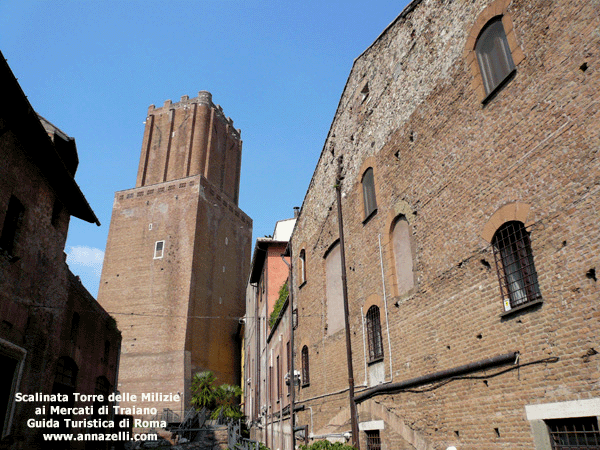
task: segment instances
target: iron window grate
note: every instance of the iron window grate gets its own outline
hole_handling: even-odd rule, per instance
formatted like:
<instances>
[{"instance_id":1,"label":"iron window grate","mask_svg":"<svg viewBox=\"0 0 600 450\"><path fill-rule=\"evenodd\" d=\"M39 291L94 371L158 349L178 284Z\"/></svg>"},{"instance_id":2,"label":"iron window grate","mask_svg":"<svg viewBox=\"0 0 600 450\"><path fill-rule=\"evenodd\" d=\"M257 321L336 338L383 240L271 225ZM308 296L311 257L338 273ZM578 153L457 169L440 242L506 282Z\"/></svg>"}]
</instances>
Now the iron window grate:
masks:
<instances>
[{"instance_id":1,"label":"iron window grate","mask_svg":"<svg viewBox=\"0 0 600 450\"><path fill-rule=\"evenodd\" d=\"M302 385L305 386L310 385L309 359L309 354L308 347L304 346L302 349Z\"/></svg>"},{"instance_id":2,"label":"iron window grate","mask_svg":"<svg viewBox=\"0 0 600 450\"><path fill-rule=\"evenodd\" d=\"M368 309L366 317L368 342L369 346L369 361L375 361L383 358L383 348L380 318L380 310L375 304Z\"/></svg>"},{"instance_id":3,"label":"iron window grate","mask_svg":"<svg viewBox=\"0 0 600 450\"><path fill-rule=\"evenodd\" d=\"M512 221L506 223L497 230L492 241L496 266L500 284L501 293L505 301L505 309L509 310L541 298L531 247L529 234L521 222Z\"/></svg>"},{"instance_id":4,"label":"iron window grate","mask_svg":"<svg viewBox=\"0 0 600 450\"><path fill-rule=\"evenodd\" d=\"M381 443L380 434L379 430L370 430L366 431L366 436L367 450L381 450Z\"/></svg>"},{"instance_id":5,"label":"iron window grate","mask_svg":"<svg viewBox=\"0 0 600 450\"><path fill-rule=\"evenodd\" d=\"M578 418L546 420L549 431L552 450L570 450L574 449L593 450L600 450L600 434L596 417L582 417Z\"/></svg>"}]
</instances>

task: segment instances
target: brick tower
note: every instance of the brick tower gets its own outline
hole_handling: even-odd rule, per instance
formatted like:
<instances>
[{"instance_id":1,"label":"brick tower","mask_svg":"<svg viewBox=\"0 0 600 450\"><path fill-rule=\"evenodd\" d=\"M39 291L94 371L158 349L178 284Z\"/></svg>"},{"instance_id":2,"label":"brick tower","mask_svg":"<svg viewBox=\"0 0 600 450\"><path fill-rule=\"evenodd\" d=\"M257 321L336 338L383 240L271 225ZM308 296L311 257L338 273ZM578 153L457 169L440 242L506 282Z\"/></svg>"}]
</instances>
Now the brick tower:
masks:
<instances>
[{"instance_id":1,"label":"brick tower","mask_svg":"<svg viewBox=\"0 0 600 450\"><path fill-rule=\"evenodd\" d=\"M183 97L179 103L166 102L162 108L149 107L135 188L116 192L98 298L99 302L116 317L123 336L119 377L119 392L138 395L137 401L121 401L122 407L155 408L160 413L165 407L177 411L190 402L190 379L195 372L208 369L215 373L218 383L240 384L239 348L235 340L239 319L244 313L244 296L250 260L252 221L238 206L242 141L230 118L225 117L221 107L213 104L211 93L202 90L196 98ZM183 401L142 401L142 393L184 393ZM147 412L136 417L151 418Z\"/></svg>"}]
</instances>

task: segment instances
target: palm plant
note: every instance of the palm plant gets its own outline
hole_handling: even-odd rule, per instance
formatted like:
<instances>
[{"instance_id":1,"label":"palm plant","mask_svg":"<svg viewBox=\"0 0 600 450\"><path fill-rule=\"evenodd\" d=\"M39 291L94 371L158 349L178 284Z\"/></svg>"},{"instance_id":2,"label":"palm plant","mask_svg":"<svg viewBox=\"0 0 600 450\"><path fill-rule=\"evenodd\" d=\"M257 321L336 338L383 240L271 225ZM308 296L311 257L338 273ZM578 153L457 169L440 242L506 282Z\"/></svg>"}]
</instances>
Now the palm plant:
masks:
<instances>
[{"instance_id":1,"label":"palm plant","mask_svg":"<svg viewBox=\"0 0 600 450\"><path fill-rule=\"evenodd\" d=\"M192 378L192 387L191 385L192 397L191 402L196 408L198 410L205 408L211 411L214 407L215 401L215 389L213 385L216 379L215 374L211 371L196 372Z\"/></svg>"},{"instance_id":2,"label":"palm plant","mask_svg":"<svg viewBox=\"0 0 600 450\"><path fill-rule=\"evenodd\" d=\"M223 384L214 390L215 408L211 415L211 419L215 419L222 417L229 419L240 419L243 415L239 406L239 398L242 394L242 389L238 386Z\"/></svg>"}]
</instances>

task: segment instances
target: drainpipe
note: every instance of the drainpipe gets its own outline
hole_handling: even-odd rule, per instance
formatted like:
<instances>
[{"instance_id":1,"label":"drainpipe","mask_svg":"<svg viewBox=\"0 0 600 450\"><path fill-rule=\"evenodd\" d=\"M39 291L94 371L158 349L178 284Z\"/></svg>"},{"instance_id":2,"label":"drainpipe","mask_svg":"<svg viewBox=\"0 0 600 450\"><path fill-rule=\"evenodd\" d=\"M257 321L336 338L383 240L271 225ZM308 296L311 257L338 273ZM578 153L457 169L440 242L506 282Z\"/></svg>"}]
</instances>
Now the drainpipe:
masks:
<instances>
[{"instance_id":1,"label":"drainpipe","mask_svg":"<svg viewBox=\"0 0 600 450\"><path fill-rule=\"evenodd\" d=\"M118 383L120 367L121 347L119 344L118 349L116 367L115 371L114 388L114 393L117 394L119 393L118 387ZM117 403L116 398L114 402L113 401L113 406L112 411L110 415L110 419L113 419L115 414L114 413L115 409L114 406L117 406L118 401Z\"/></svg>"},{"instance_id":2,"label":"drainpipe","mask_svg":"<svg viewBox=\"0 0 600 450\"><path fill-rule=\"evenodd\" d=\"M266 431L268 436L268 418L269 408L272 407L271 402L269 386L271 386L272 380L272 373L268 373L269 361L272 368L272 352L269 352L269 346L267 339L269 332L269 319L270 315L269 306L269 263L268 256L269 258L268 247L265 251L265 262L263 275L264 279L265 298L264 338L264 342L266 354L265 361L265 378L267 381L265 387L266 403L267 407L266 412ZM270 442L272 447L274 442L273 437L273 410L271 413L271 438ZM271 356L271 360L270 362L268 356ZM268 442L266 447L269 447Z\"/></svg>"},{"instance_id":3,"label":"drainpipe","mask_svg":"<svg viewBox=\"0 0 600 450\"><path fill-rule=\"evenodd\" d=\"M465 374L471 372L478 371L512 362L516 364L519 352L512 352L502 355L500 355L464 365L414 378L402 382L380 385L361 392L356 398L357 403L362 402L373 396L385 393L391 393L408 388L431 383L440 380Z\"/></svg>"},{"instance_id":4,"label":"drainpipe","mask_svg":"<svg viewBox=\"0 0 600 450\"><path fill-rule=\"evenodd\" d=\"M392 354L391 341L390 339L388 310L387 299L384 271L381 242L381 233L378 236L379 245L380 261L382 281L383 295L385 311L386 319L386 324L387 334L389 353L390 377L390 382L393 381L393 373Z\"/></svg>"},{"instance_id":5,"label":"drainpipe","mask_svg":"<svg viewBox=\"0 0 600 450\"><path fill-rule=\"evenodd\" d=\"M260 321L258 303L259 289L258 287L258 283L252 287L254 287L254 295L255 311L254 318L256 349L256 367L253 367L255 374L254 401L254 406L253 417L257 427L257 437L258 433L259 426L258 426L260 414L260 360L261 356L260 351Z\"/></svg>"},{"instance_id":6,"label":"drainpipe","mask_svg":"<svg viewBox=\"0 0 600 450\"><path fill-rule=\"evenodd\" d=\"M366 353L367 349L366 348L365 325L364 314L364 310L362 306L361 308L361 316L362 332L363 342L364 366L365 376L364 385L368 387L368 369Z\"/></svg>"},{"instance_id":7,"label":"drainpipe","mask_svg":"<svg viewBox=\"0 0 600 450\"><path fill-rule=\"evenodd\" d=\"M284 256L282 254L282 259L289 269L289 278L290 280L288 288L289 301L288 305L289 311L290 341L290 368L290 412L291 450L295 450L295 414L294 410L295 404L295 377L294 354L294 331L293 318L294 320L293 285L294 276L293 269L293 256L291 240L288 243L290 263L286 261Z\"/></svg>"},{"instance_id":8,"label":"drainpipe","mask_svg":"<svg viewBox=\"0 0 600 450\"><path fill-rule=\"evenodd\" d=\"M349 318L349 312L346 271L345 254L345 246L343 230L343 221L341 199L341 184L343 179L342 172L342 162L343 156L338 157L338 171L335 186L337 197L337 208L340 246L342 285L344 309L345 329L347 356L349 392L350 411L352 430L352 442L354 447L358 450L360 450L359 435L359 430L357 416L357 410L354 395L354 383L351 340Z\"/></svg>"}]
</instances>

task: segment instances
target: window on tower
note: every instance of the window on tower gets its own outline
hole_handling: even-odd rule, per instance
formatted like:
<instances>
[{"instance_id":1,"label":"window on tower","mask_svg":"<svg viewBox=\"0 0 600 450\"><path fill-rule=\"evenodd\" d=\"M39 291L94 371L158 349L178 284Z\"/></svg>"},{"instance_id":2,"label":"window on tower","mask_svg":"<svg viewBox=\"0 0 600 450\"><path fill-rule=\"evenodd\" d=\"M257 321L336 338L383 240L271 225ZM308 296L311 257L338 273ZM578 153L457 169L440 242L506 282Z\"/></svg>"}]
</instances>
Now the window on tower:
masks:
<instances>
[{"instance_id":1,"label":"window on tower","mask_svg":"<svg viewBox=\"0 0 600 450\"><path fill-rule=\"evenodd\" d=\"M162 241L157 241L155 244L154 259L159 259L163 258L164 250L164 245L165 241L164 240Z\"/></svg>"}]
</instances>

